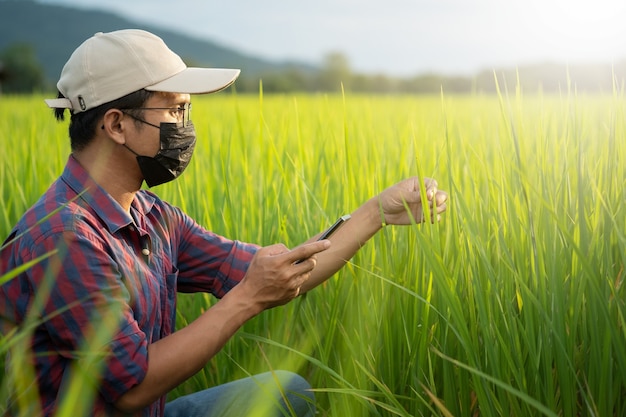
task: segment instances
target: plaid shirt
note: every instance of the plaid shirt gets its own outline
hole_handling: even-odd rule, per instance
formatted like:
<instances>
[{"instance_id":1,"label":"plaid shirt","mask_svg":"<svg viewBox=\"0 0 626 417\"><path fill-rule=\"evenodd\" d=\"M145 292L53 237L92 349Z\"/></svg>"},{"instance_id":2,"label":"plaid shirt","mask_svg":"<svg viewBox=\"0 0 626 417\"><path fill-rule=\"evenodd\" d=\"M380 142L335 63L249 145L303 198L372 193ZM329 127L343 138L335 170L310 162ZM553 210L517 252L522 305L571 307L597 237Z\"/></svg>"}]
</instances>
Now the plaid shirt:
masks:
<instances>
[{"instance_id":1,"label":"plaid shirt","mask_svg":"<svg viewBox=\"0 0 626 417\"><path fill-rule=\"evenodd\" d=\"M62 175L33 207L27 211L10 235L0 253L0 276L38 257L56 252L0 287L0 330L5 334L29 316L45 319L32 333L32 348L42 407L46 416L53 413L63 395L61 386L69 381L74 370L71 366L79 356L85 341L101 339L96 349L105 347L108 355L102 367L101 376L94 383L97 393L90 415L104 415L112 410L111 404L145 377L148 365L147 346L175 331L176 292L209 292L220 298L242 279L258 246L229 240L205 230L179 209L167 204L148 191L142 190L136 194L129 213L96 184L74 158L70 157ZM165 398L138 414L144 416L162 416ZM42 307L35 309L37 295L43 300Z\"/></svg>"}]
</instances>

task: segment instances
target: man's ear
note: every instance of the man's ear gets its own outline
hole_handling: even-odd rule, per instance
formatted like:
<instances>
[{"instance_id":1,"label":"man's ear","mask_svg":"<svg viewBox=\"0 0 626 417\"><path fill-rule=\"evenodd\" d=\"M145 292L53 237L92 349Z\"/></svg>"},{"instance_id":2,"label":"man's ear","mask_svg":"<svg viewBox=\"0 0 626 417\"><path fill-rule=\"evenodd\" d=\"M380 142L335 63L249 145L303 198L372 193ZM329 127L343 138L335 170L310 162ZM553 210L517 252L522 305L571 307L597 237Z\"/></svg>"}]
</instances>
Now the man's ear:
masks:
<instances>
[{"instance_id":1,"label":"man's ear","mask_svg":"<svg viewBox=\"0 0 626 417\"><path fill-rule=\"evenodd\" d=\"M125 136L128 120L120 109L109 109L103 117L100 128L113 141L119 144L125 144L126 140Z\"/></svg>"}]
</instances>

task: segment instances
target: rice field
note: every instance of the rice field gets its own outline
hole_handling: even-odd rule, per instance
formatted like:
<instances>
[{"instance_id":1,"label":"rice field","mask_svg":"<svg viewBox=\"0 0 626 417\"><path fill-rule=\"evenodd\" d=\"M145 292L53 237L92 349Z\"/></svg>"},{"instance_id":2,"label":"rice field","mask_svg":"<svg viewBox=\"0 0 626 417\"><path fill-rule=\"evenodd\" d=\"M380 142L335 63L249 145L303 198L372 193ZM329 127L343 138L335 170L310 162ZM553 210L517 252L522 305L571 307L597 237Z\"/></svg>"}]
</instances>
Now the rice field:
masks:
<instances>
[{"instance_id":1,"label":"rice field","mask_svg":"<svg viewBox=\"0 0 626 417\"><path fill-rule=\"evenodd\" d=\"M225 236L264 245L281 242L292 248L381 190L407 176L433 177L449 195L448 209L439 223L384 228L334 277L314 291L288 305L268 311L247 323L207 367L171 394L176 396L252 374L280 368L297 371L315 386L319 416L626 416L626 295L623 283L626 251L626 103L619 87L611 95L579 96L572 87L558 96L501 91L498 95L437 96L239 95L229 92L193 98L193 118L199 141L190 167L179 180L153 189L163 198L183 208L202 225ZM65 124L58 124L39 97L1 97L0 102L0 141L4 161L0 165L0 240L4 240L22 212L38 198L61 171L70 148ZM190 322L215 302L208 294L179 296L178 327ZM2 335L0 354L7 353L17 335ZM14 381L10 374L0 383L0 404Z\"/></svg>"}]
</instances>

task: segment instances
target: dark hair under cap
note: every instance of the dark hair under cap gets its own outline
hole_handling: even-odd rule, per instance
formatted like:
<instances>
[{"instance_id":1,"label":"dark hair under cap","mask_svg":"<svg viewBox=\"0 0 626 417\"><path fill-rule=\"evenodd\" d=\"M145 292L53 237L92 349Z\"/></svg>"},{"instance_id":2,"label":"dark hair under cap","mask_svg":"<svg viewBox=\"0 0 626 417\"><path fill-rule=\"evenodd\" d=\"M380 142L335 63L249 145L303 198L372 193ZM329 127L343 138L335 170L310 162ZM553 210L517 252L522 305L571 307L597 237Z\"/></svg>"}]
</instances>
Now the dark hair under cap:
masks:
<instances>
[{"instance_id":1,"label":"dark hair under cap","mask_svg":"<svg viewBox=\"0 0 626 417\"><path fill-rule=\"evenodd\" d=\"M142 89L123 97L101 105L87 111L78 113L73 113L70 109L71 118L69 128L70 143L72 151L79 151L85 148L91 141L94 137L97 128L105 114L108 110L116 108L130 109L143 107L145 103L155 92ZM65 119L65 108L55 108L54 113L57 120L62 121ZM58 98L65 98L59 91Z\"/></svg>"}]
</instances>

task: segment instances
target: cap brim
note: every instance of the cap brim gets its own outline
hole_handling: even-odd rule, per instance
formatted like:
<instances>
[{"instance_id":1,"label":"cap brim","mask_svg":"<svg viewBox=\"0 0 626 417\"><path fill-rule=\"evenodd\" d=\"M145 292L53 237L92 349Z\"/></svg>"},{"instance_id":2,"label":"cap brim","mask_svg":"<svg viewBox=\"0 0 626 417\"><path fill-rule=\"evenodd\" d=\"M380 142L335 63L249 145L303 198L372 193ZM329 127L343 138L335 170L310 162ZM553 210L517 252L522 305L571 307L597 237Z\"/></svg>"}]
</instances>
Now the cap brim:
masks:
<instances>
[{"instance_id":1,"label":"cap brim","mask_svg":"<svg viewBox=\"0 0 626 417\"><path fill-rule=\"evenodd\" d=\"M190 67L167 79L147 87L145 87L146 90L179 93L194 94L200 94L216 92L224 89L229 86L236 80L240 73L240 69L202 68L198 68Z\"/></svg>"}]
</instances>

